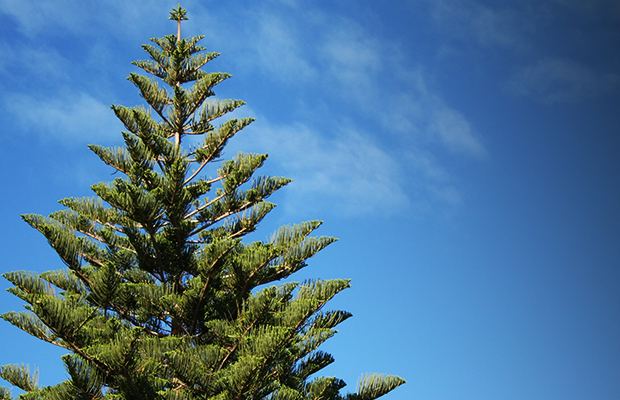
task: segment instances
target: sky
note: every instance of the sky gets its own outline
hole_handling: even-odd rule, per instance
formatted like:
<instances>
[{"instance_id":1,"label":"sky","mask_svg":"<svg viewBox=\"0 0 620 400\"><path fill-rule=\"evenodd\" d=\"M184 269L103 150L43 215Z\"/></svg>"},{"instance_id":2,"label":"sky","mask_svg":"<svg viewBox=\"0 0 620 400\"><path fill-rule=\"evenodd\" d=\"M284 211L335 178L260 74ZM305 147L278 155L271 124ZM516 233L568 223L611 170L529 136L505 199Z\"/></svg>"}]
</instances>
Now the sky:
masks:
<instances>
[{"instance_id":1,"label":"sky","mask_svg":"<svg viewBox=\"0 0 620 400\"><path fill-rule=\"evenodd\" d=\"M229 72L234 76L216 87L217 97L243 99L248 103L234 114L258 119L233 139L225 155L241 151L270 153L262 174L288 176L295 181L270 198L278 205L255 235L264 240L280 225L315 219L325 220L318 233L340 239L317 255L296 278L351 278L353 286L333 300L331 308L348 310L354 314L324 346L337 360L323 372L346 380L350 392L363 372L397 374L408 381L383 399L486 400L610 400L620 398L620 103L620 3L614 0L356 0L249 0L210 1L184 0L190 20L183 23L183 35L204 35L203 44L222 55L207 65L207 70ZM22 213L48 214L61 208L57 199L90 195L90 184L115 178L87 147L89 143L120 146L122 127L108 106L142 104L136 89L125 78L137 69L130 62L147 58L139 45L177 30L174 22L166 19L177 1L0 0L0 169L0 224L0 271L44 271L64 267L40 235L19 219ZM39 368L42 385L57 384L65 378L60 359L62 351L39 341L0 321L0 365L24 362ZM0 313L20 309L23 302L1 290ZM0 290L10 286L2 279Z\"/></svg>"}]
</instances>

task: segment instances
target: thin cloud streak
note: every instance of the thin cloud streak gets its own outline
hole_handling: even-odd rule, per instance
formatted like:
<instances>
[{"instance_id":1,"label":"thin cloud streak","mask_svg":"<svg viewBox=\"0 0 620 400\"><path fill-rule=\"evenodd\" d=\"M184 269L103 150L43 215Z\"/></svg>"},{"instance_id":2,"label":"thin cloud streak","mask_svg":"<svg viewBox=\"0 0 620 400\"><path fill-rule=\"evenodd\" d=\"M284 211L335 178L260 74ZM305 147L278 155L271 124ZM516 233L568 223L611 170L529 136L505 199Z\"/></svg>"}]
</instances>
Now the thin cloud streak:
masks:
<instances>
[{"instance_id":1,"label":"thin cloud streak","mask_svg":"<svg viewBox=\"0 0 620 400\"><path fill-rule=\"evenodd\" d=\"M354 99L362 103L368 99L376 98L380 91L376 80L385 68L385 56L381 51L382 45L379 40L370 36L357 24L343 17L333 22L328 21L323 40L318 47L319 56L325 68L329 72L328 76L331 83L337 87L338 91L350 100Z\"/></svg>"},{"instance_id":2,"label":"thin cloud streak","mask_svg":"<svg viewBox=\"0 0 620 400\"><path fill-rule=\"evenodd\" d=\"M293 29L280 18L269 14L264 14L259 21L259 30L257 42L255 47L258 53L258 64L269 74L278 79L284 79L285 81L306 82L312 78L316 73L306 60L300 55L302 49L298 38Z\"/></svg>"},{"instance_id":3,"label":"thin cloud streak","mask_svg":"<svg viewBox=\"0 0 620 400\"><path fill-rule=\"evenodd\" d=\"M463 42L473 42L482 46L504 46L520 48L525 45L524 33L530 31L533 26L523 23L524 19L517 9L507 7L502 9L492 8L474 0L426 0L431 6L433 19L440 27L442 32L449 35L452 40Z\"/></svg>"},{"instance_id":4,"label":"thin cloud streak","mask_svg":"<svg viewBox=\"0 0 620 400\"><path fill-rule=\"evenodd\" d=\"M360 27L346 20L332 32L327 32L328 39L321 47L335 86L335 93L344 96L345 100L355 102L364 114L373 118L382 125L383 130L399 136L406 143L412 140L406 136L413 136L418 145L422 145L425 139L434 142L440 142L451 152L473 155L477 157L486 156L486 150L463 114L452 108L443 101L440 95L432 90L427 83L428 79L419 67L413 68L402 63L403 56L395 43L383 43L377 38L371 36ZM386 90L386 80L392 81L392 85Z\"/></svg>"},{"instance_id":5,"label":"thin cloud streak","mask_svg":"<svg viewBox=\"0 0 620 400\"><path fill-rule=\"evenodd\" d=\"M327 133L330 139L325 138L326 131L320 133L303 123L296 123L291 125L271 123L259 116L250 133L244 140L244 146L255 151L269 153L269 167L295 180L286 190L285 212L294 214L298 208L329 210L340 215L356 216L373 212L385 215L392 214L409 205L409 199L403 188L404 177L402 168L392 156L380 149L370 136L360 132L356 127L344 125L334 127L333 131Z\"/></svg>"},{"instance_id":6,"label":"thin cloud streak","mask_svg":"<svg viewBox=\"0 0 620 400\"><path fill-rule=\"evenodd\" d=\"M50 135L54 138L60 140L66 144L73 144L82 145L93 142L100 143L117 139L122 126L108 106L86 93L66 92L51 98L47 97L43 98L35 97L24 94L10 94L4 96L4 106L7 111L14 115L26 132L36 135L43 139L50 140Z\"/></svg>"},{"instance_id":7,"label":"thin cloud streak","mask_svg":"<svg viewBox=\"0 0 620 400\"><path fill-rule=\"evenodd\" d=\"M151 21L159 21L159 11L162 7L153 2L122 2L111 0L102 0L97 3L98 12L93 13L91 5L86 2L75 0L56 0L52 2L44 2L33 0L1 0L0 5L0 12L11 16L18 24L18 30L31 39L43 34L50 37L69 35L81 36L86 35L95 40L104 40L109 37L124 38L141 35L146 27L152 26ZM106 30L105 35L101 35L102 30Z\"/></svg>"},{"instance_id":8,"label":"thin cloud streak","mask_svg":"<svg viewBox=\"0 0 620 400\"><path fill-rule=\"evenodd\" d=\"M70 77L67 72L71 64L65 58L60 55L56 49L45 46L29 47L21 46L8 42L0 42L0 51L3 56L0 59L0 75L6 75L6 81L10 81L14 85L16 81L19 81L21 76L16 73L26 70L30 73L30 79L27 80L31 82L33 77L38 80L42 84L48 84L58 80L66 81Z\"/></svg>"},{"instance_id":9,"label":"thin cloud streak","mask_svg":"<svg viewBox=\"0 0 620 400\"><path fill-rule=\"evenodd\" d=\"M416 143L418 147L427 147L428 144L441 143L450 153L463 154L479 159L484 159L489 156L479 136L466 118L462 113L446 104L440 94L430 88L426 74L419 68L412 71L401 69L398 73L400 79L409 90L390 100L391 101L383 114L383 122L386 129L395 129L404 135L408 132L416 132L418 137Z\"/></svg>"}]
</instances>

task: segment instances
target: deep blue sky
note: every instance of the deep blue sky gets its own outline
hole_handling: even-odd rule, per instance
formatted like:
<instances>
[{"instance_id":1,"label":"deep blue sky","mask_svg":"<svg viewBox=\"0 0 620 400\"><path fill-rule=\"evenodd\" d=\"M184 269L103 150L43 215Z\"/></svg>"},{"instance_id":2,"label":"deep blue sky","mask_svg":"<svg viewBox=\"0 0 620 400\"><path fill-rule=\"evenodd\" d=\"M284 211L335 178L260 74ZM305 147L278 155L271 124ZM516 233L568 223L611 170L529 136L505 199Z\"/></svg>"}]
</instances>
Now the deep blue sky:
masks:
<instances>
[{"instance_id":1,"label":"deep blue sky","mask_svg":"<svg viewBox=\"0 0 620 400\"><path fill-rule=\"evenodd\" d=\"M409 382L384 399L614 400L620 398L620 103L620 3L614 0L419 0L395 1L231 0L225 1L183 1L191 19L184 24L184 35L204 34L207 48L222 53L207 69L232 73L234 77L217 87L217 97L242 98L249 104L237 113L258 119L235 139L226 155L242 150L271 154L264 173L288 176L295 181L273 198L279 205L257 235L264 239L279 225L310 219L326 220L319 233L341 239L317 256L298 278L352 278L353 288L341 294L331 305L354 313L326 347L337 359L325 372L346 379L352 391L362 372L399 374ZM124 79L134 68L129 62L146 57L139 46L151 38L175 32L175 23L166 19L177 1L70 1L0 0L0 162L2 187L0 269L41 271L63 267L40 235L18 219L21 213L47 214L61 208L55 201L64 197L89 195L89 184L114 178L85 146L90 143L120 145L120 126L107 106L141 104L134 86ZM24 362L39 366L43 385L62 381L59 352L2 322L0 364ZM8 293L0 294L0 311L18 310L22 303Z\"/></svg>"}]
</instances>

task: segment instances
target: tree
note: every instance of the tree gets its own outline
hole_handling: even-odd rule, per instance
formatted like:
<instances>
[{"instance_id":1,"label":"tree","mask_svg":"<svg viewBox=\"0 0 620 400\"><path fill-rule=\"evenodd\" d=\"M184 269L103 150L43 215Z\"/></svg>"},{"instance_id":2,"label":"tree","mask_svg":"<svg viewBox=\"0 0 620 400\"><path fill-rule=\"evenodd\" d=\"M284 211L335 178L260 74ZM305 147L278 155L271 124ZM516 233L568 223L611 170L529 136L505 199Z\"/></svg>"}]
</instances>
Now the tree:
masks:
<instances>
[{"instance_id":1,"label":"tree","mask_svg":"<svg viewBox=\"0 0 620 400\"><path fill-rule=\"evenodd\" d=\"M26 311L5 313L2 318L35 337L70 351L62 358L69 378L56 386L38 387L36 375L25 364L1 366L0 377L27 392L19 399L329 399L372 400L405 383L400 377L372 374L361 379L356 393L340 395L345 382L333 377L314 377L335 359L318 347L335 333L337 325L351 316L347 311L324 311L325 303L350 285L348 280L319 280L274 284L306 266L306 260L336 240L331 237L310 235L322 223L316 220L279 228L268 242L242 242L275 205L265 199L291 181L283 177L253 176L267 158L266 154L241 154L220 164L213 178L203 176L219 160L228 141L253 119L230 119L214 127L214 121L244 104L241 100L214 100L213 87L231 76L224 73L207 73L201 68L217 56L198 44L202 37L181 38L181 21L188 18L180 5L169 18L178 22L178 32L143 46L150 59L133 63L154 77L131 73L128 79L136 86L149 107L111 106L124 125L124 147L111 148L91 144L90 149L124 177L91 186L95 197L60 199L64 209L48 216L24 215L22 219L43 234L68 268L39 274L21 271L3 274L14 286L8 291L27 302ZM188 135L200 137L202 142L191 149L181 146ZM9 389L0 387L0 398L10 399Z\"/></svg>"}]
</instances>

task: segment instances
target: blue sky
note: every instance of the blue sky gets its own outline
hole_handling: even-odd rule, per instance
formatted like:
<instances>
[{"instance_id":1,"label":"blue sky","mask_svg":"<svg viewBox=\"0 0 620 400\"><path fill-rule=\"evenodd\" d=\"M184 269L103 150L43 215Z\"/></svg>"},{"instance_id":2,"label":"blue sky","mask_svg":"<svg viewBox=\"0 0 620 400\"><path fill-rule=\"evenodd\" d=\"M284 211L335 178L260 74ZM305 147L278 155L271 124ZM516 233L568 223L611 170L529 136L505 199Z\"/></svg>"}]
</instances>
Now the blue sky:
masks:
<instances>
[{"instance_id":1,"label":"blue sky","mask_svg":"<svg viewBox=\"0 0 620 400\"><path fill-rule=\"evenodd\" d=\"M337 359L324 373L344 378L352 391L362 372L399 374L409 382L384 399L500 399L563 400L620 398L620 136L620 4L614 0L486 0L321 1L317 0L184 1L190 20L183 24L184 35L205 34L204 45L222 54L208 69L232 73L234 77L217 87L218 98L243 98L248 104L236 113L258 119L231 143L228 156L240 150L271 154L263 173L291 177L295 181L272 198L279 205L257 235L264 239L279 225L311 219L326 220L320 232L341 239L314 258L298 278L351 278L353 286L331 304L354 313L326 347ZM18 218L21 213L47 214L60 208L56 201L64 197L89 195L89 184L114 178L85 146L90 143L119 145L121 125L109 109L109 104L137 105L141 99L127 78L133 60L146 58L139 45L175 31L175 23L166 19L177 2L145 1L0 0L0 103L2 187L0 269L41 271L63 267L41 237ZM59 352L2 322L0 364L27 362L39 366L43 385L63 380ZM0 294L0 312L20 309L21 303L8 293Z\"/></svg>"}]
</instances>

